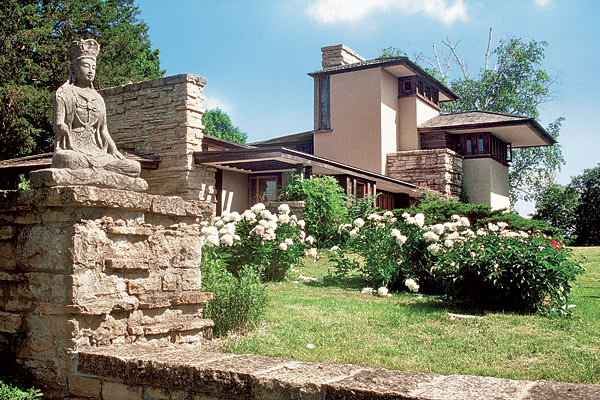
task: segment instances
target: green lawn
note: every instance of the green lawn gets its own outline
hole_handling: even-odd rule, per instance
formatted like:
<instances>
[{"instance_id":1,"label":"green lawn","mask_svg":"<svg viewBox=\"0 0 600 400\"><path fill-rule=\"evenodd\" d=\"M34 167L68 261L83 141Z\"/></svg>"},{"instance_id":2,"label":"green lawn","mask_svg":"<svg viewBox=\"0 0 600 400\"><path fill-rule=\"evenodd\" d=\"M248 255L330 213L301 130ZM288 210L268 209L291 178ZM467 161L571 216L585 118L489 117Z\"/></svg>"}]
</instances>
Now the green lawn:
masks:
<instances>
[{"instance_id":1,"label":"green lawn","mask_svg":"<svg viewBox=\"0 0 600 400\"><path fill-rule=\"evenodd\" d=\"M322 361L445 374L470 374L534 380L541 379L582 383L600 383L600 247L576 248L575 255L581 258L585 256L586 273L580 277L579 284L573 292L575 318L549 318L541 316L494 312L479 313L459 308L434 298L405 293L383 298L360 293L361 284L358 278L350 278L335 282L321 279L317 282L305 282L297 279L299 275L314 277L328 275L325 259L315 263L309 261L287 281L269 286L270 301L265 322L259 329L244 336L233 335L216 343L225 351L289 358L307 361ZM474 316L470 318L452 316L448 313ZM307 344L312 344L315 348L307 348Z\"/></svg>"}]
</instances>

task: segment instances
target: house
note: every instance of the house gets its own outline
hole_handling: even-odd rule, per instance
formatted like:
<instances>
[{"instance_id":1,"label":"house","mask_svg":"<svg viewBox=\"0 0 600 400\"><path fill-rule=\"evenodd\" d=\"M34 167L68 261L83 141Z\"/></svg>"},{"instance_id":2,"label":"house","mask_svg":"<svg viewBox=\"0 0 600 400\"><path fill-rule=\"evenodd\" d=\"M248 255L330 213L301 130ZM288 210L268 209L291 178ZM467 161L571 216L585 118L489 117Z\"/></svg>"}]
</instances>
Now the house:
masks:
<instances>
[{"instance_id":1,"label":"house","mask_svg":"<svg viewBox=\"0 0 600 400\"><path fill-rule=\"evenodd\" d=\"M417 186L425 186L458 196L464 189L472 202L488 204L494 208L509 207L508 162L511 148L552 145L556 141L532 118L477 111L453 114L440 114L440 103L458 99L454 93L406 57L366 60L343 44L322 48L322 69L307 74L314 79L314 125L312 130L245 145L237 144L203 135L201 123L204 79L189 73L102 90L107 107L109 129L116 143L128 150L129 156L145 160L141 176L148 181L150 193L179 196L214 204L216 215L228 211L240 211L257 202L276 200L277 190L284 187L292 170L307 178L313 175L332 175L349 195L356 197L378 194L377 205L383 209L405 207L418 195ZM34 161L22 159L0 162L0 178L11 172L13 180L19 170L15 165Z\"/></svg>"}]
</instances>

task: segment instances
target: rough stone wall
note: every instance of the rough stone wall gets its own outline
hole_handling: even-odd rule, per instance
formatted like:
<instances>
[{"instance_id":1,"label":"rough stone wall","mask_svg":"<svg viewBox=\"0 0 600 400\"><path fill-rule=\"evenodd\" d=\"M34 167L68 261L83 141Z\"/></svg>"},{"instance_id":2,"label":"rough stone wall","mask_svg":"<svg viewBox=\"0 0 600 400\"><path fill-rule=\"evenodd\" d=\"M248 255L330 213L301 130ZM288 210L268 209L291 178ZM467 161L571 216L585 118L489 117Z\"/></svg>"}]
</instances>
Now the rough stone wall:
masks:
<instances>
[{"instance_id":1,"label":"rough stone wall","mask_svg":"<svg viewBox=\"0 0 600 400\"><path fill-rule=\"evenodd\" d=\"M386 173L387 176L420 186L426 186L432 189L445 193L449 193L458 196L460 195L463 181L462 160L462 156L451 150L447 149L434 149L430 150L423 150L405 151L387 154Z\"/></svg>"},{"instance_id":2,"label":"rough stone wall","mask_svg":"<svg viewBox=\"0 0 600 400\"><path fill-rule=\"evenodd\" d=\"M83 346L97 346L124 343L195 343L210 335L213 322L202 318L202 307L213 295L201 291L200 265L202 242L199 226L200 219L212 215L212 208L204 202L126 191L79 186L47 188L30 191L0 191L0 348L12 349L16 362L27 369L47 387L48 393L59 393L66 388L70 365L68 352Z\"/></svg>"},{"instance_id":3,"label":"rough stone wall","mask_svg":"<svg viewBox=\"0 0 600 400\"><path fill-rule=\"evenodd\" d=\"M177 75L110 88L99 91L106 103L108 127L112 136L119 146L132 149L138 152L160 158L160 164L158 170L143 170L142 176L149 184L148 194L175 195L192 200L201 200L216 204L214 168L195 166L193 160L193 152L201 150L204 125L201 120L203 112L203 90L206 80L198 76L187 74Z\"/></svg>"}]
</instances>

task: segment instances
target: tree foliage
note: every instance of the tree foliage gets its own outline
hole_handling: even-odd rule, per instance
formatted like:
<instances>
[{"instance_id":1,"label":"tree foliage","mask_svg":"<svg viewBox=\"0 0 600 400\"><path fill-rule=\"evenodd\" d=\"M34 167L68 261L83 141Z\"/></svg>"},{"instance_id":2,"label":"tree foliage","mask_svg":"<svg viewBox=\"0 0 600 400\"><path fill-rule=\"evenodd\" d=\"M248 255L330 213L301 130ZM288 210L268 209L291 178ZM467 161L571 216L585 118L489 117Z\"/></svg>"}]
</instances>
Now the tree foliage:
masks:
<instances>
[{"instance_id":1,"label":"tree foliage","mask_svg":"<svg viewBox=\"0 0 600 400\"><path fill-rule=\"evenodd\" d=\"M458 42L453 44L446 40L442 42L449 51L444 55L439 55L434 44L433 48L434 60L429 60L420 53L414 53L411 58L423 65L426 70L447 85L460 98L456 101L443 104L442 112L447 113L477 110L520 115L538 119L540 105L553 99L554 93L552 89L555 81L542 67L547 43L533 40L526 42L519 38L499 41L497 47L490 52L491 29L483 65L475 76L471 76L457 50ZM530 201L535 199L535 193L551 183L564 163L561 147L557 144L547 147L513 149L509 175L511 183L511 202L521 199ZM547 131L554 139L558 138L563 117L559 117L547 126ZM407 55L404 51L391 47L382 51L382 57L389 57ZM458 78L450 75L458 73Z\"/></svg>"},{"instance_id":2,"label":"tree foliage","mask_svg":"<svg viewBox=\"0 0 600 400\"><path fill-rule=\"evenodd\" d=\"M247 134L243 132L232 124L231 120L228 114L218 108L206 111L203 115L202 118L203 125L205 126L204 133L211 136L242 144L246 143L247 138Z\"/></svg>"},{"instance_id":3,"label":"tree foliage","mask_svg":"<svg viewBox=\"0 0 600 400\"><path fill-rule=\"evenodd\" d=\"M596 167L584 170L583 174L577 176L572 179L571 186L579 193L579 203L576 212L575 237L575 244L580 245L600 245L600 163Z\"/></svg>"},{"instance_id":4,"label":"tree foliage","mask_svg":"<svg viewBox=\"0 0 600 400\"><path fill-rule=\"evenodd\" d=\"M6 159L50 150L52 145L52 104L53 92L68 79L69 62L67 52L71 41L86 38L95 38L101 46L95 83L96 87L103 88L162 76L165 72L159 68L159 50L152 50L148 35L148 26L137 18L139 11L133 0L5 0L0 11L0 159Z\"/></svg>"},{"instance_id":5,"label":"tree foliage","mask_svg":"<svg viewBox=\"0 0 600 400\"><path fill-rule=\"evenodd\" d=\"M600 245L600 163L596 167L584 170L581 175L573 177L569 185L565 186L554 184L550 185L536 195L536 212L533 217L547 221L552 225L563 230L572 243L578 245Z\"/></svg>"},{"instance_id":6,"label":"tree foliage","mask_svg":"<svg viewBox=\"0 0 600 400\"><path fill-rule=\"evenodd\" d=\"M553 183L540 190L536 195L536 199L535 203L536 211L532 216L532 218L545 221L554 227L560 229L567 240L572 241L575 232L576 216L576 211L579 204L579 196L576 190L572 187Z\"/></svg>"}]
</instances>

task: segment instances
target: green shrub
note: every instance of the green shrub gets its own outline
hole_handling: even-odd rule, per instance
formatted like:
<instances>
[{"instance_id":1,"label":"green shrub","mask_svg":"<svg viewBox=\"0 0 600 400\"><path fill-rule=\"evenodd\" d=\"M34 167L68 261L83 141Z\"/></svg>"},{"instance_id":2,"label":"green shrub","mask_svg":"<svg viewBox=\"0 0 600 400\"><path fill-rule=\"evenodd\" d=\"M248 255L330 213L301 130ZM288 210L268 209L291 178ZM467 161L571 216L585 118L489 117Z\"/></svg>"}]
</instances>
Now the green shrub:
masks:
<instances>
[{"instance_id":1,"label":"green shrub","mask_svg":"<svg viewBox=\"0 0 600 400\"><path fill-rule=\"evenodd\" d=\"M203 289L213 293L214 297L207 305L205 309L206 318L211 318L215 322L214 335L218 337L224 336L229 332L243 332L253 328L259 323L265 311L268 299L266 289L259 276L253 268L247 267L240 269L237 276L228 271L223 262L211 251L205 251L202 266Z\"/></svg>"},{"instance_id":2,"label":"green shrub","mask_svg":"<svg viewBox=\"0 0 600 400\"><path fill-rule=\"evenodd\" d=\"M38 389L31 388L27 390L23 390L16 386L3 382L3 380L0 380L0 400L34 400L39 399L42 395L41 391Z\"/></svg>"},{"instance_id":3,"label":"green shrub","mask_svg":"<svg viewBox=\"0 0 600 400\"><path fill-rule=\"evenodd\" d=\"M321 247L329 247L336 244L336 229L346 214L348 201L349 201L342 188L334 177L330 176L317 176L310 179L302 179L298 174L293 174L290 179L286 187L282 190L281 194L283 201L304 201L304 207L302 216L307 224L307 233L313 236Z\"/></svg>"}]
</instances>

